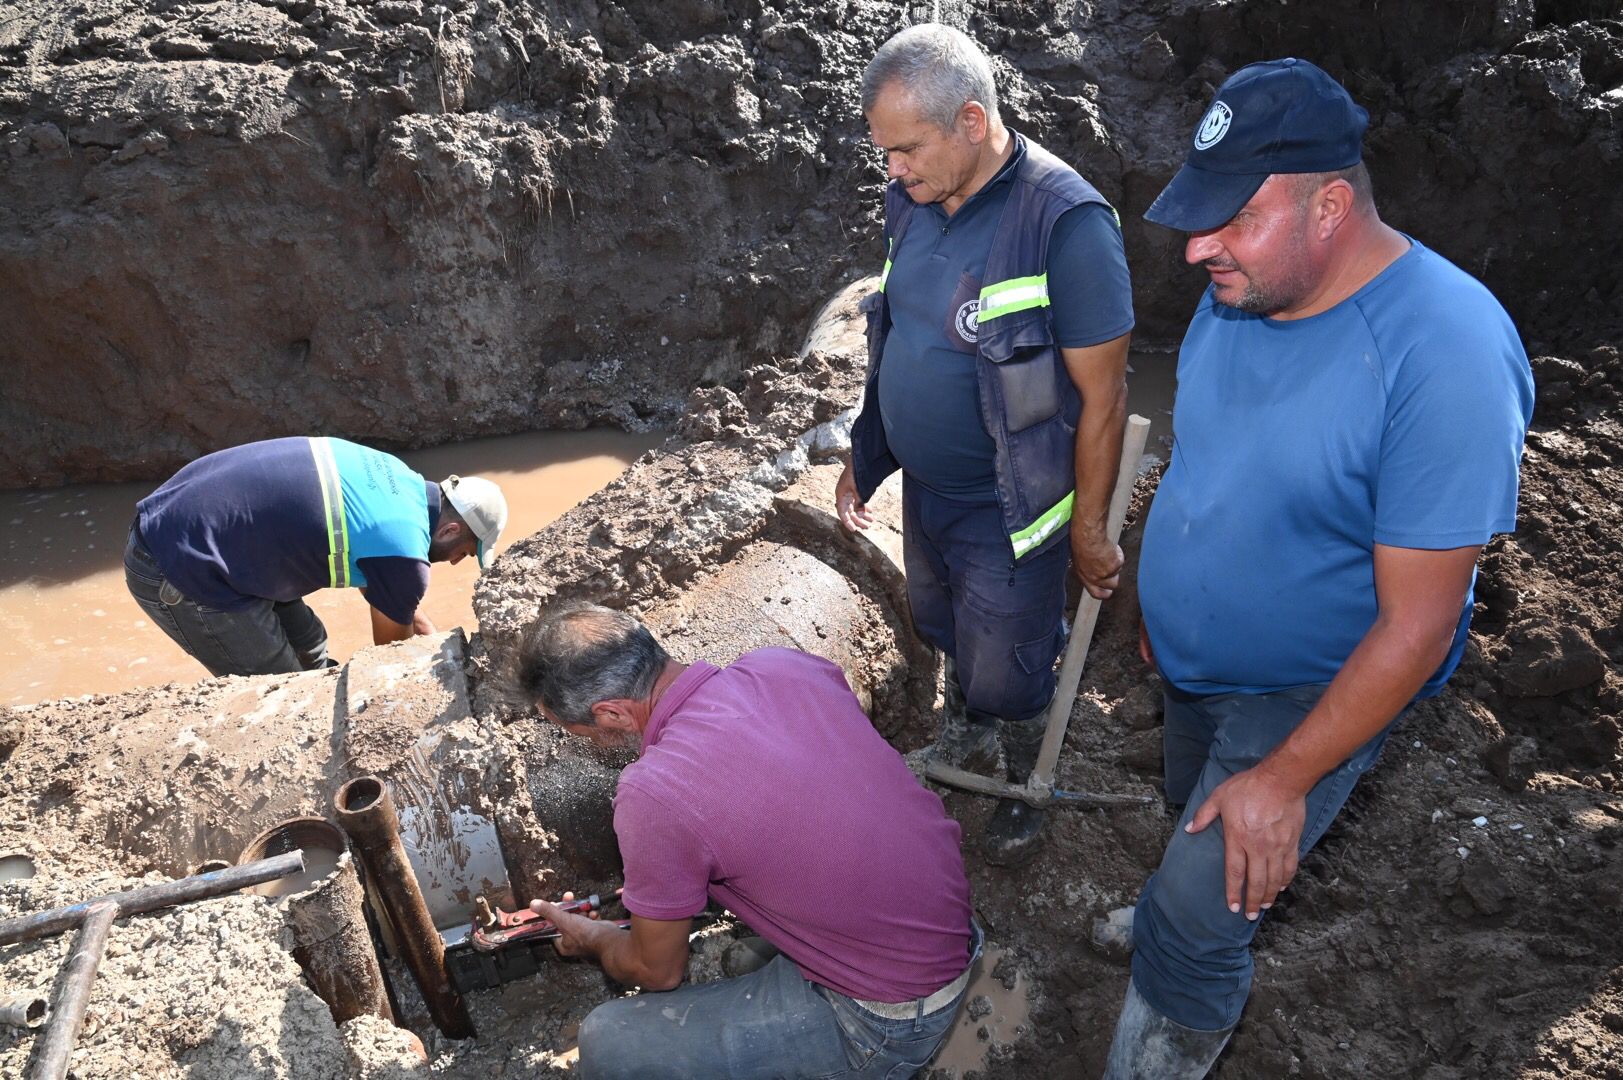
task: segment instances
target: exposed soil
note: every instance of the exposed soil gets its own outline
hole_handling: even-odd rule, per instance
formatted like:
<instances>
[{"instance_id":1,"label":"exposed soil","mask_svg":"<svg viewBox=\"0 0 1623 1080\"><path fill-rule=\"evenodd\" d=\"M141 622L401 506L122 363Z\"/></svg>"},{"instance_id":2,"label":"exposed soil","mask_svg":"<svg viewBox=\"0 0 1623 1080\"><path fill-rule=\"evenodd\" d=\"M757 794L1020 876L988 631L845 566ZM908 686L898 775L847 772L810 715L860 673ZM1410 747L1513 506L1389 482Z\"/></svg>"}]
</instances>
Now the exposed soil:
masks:
<instances>
[{"instance_id":1,"label":"exposed soil","mask_svg":"<svg viewBox=\"0 0 1623 1080\"><path fill-rule=\"evenodd\" d=\"M815 584L830 565L851 584L852 662L903 673L875 698L876 720L902 751L924 744L932 728L930 670L904 632L884 535L858 543L825 531L817 501L861 384L851 290L835 300L822 331L795 351L816 304L871 267L879 167L861 148L852 77L877 41L925 5L682 3L199 3L25 0L0 27L0 315L7 323L0 484L150 474L218 444L298 428L412 443L527 425L678 419L674 442L495 564L476 596L472 710L457 768L489 771L489 796L553 863L547 887L612 877L613 853L570 840L564 819L589 835L614 769L600 760L578 798L556 799L572 752L502 700L495 677L520 630L555 598L595 598L708 633L696 596L738 562ZM1011 121L1079 163L1123 209L1145 337L1175 340L1198 284L1179 269L1175 239L1137 224L1211 88L1243 61L1289 51L1319 59L1371 108L1370 158L1385 216L1484 279L1517 317L1532 352L1540 399L1523 471L1520 530L1484 555L1472 644L1446 692L1414 709L1260 932L1256 991L1217 1076L1623 1078L1623 407L1623 314L1616 259L1623 28L1613 4L1527 1L1359 4L1102 2L953 5L997 54ZM298 687L229 681L0 712L0 846L33 852L41 878L0 887L0 915L86 897L125 876L181 870L187 806L231 811L229 792L194 791L185 742L240 693L289 697ZM424 1076L399 1037L366 1024L333 1028L283 952L270 900L242 896L120 925L114 943L159 928L152 948L110 958L83 1074L143 1076ZM987 1079L1097 1075L1128 974L1122 961L1088 945L1092 920L1134 899L1173 823L1164 810L1054 812L1045 853L1017 873L984 866L975 847L990 804L948 793L1005 984L1029 989L1027 1030L988 1031ZM1106 605L1060 768L1065 787L1145 791L1159 771L1159 688L1136 658L1132 589ZM570 1025L612 990L590 967L556 964L538 978L474 996L475 1043L427 1042L436 1076L540 1075L568 1065ZM271 709L263 757L332 732L333 716ZM0 953L0 986L39 981L65 947L62 940ZM816 638L816 625L739 596L756 628L714 644L717 653L771 627ZM25 1059L32 1036L0 1032L0 1072ZM81 736L114 743L130 722L126 758L90 758ZM701 949L695 971L714 976L720 944ZM798 550L785 566L759 556L775 543Z\"/></svg>"},{"instance_id":2,"label":"exposed soil","mask_svg":"<svg viewBox=\"0 0 1623 1080\"><path fill-rule=\"evenodd\" d=\"M315 430L400 447L538 427L669 424L695 385L737 385L741 369L791 349L816 306L840 284L877 268L880 161L865 142L855 78L879 41L932 9L967 25L995 55L1008 120L1078 165L1122 210L1138 300L1140 341L1175 342L1200 282L1180 267L1176 237L1139 219L1180 158L1194 119L1226 72L1264 55L1308 55L1345 80L1373 116L1368 150L1387 216L1486 280L1533 339L1587 345L1620 302L1618 270L1606 247L1623 222L1612 179L1618 171L1623 26L1606 0L1455 0L1321 5L1302 0L993 0L932 5L855 0L545 0L18 0L0 27L0 357L10 376L1 408L0 487L161 476L203 452L253 438Z\"/></svg>"}]
</instances>

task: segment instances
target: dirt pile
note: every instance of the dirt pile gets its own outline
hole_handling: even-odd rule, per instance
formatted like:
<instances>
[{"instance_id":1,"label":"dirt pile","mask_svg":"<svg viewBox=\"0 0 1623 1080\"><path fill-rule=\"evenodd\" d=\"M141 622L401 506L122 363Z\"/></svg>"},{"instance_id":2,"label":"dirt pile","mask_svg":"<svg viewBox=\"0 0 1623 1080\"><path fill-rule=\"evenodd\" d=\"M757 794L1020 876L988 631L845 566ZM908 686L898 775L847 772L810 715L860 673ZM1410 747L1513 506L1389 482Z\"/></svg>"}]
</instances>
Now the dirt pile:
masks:
<instances>
[{"instance_id":1,"label":"dirt pile","mask_svg":"<svg viewBox=\"0 0 1623 1080\"><path fill-rule=\"evenodd\" d=\"M400 447L538 427L668 424L696 385L738 385L743 368L788 350L823 296L878 264L879 159L865 143L855 81L875 45L932 5L798 0L557 0L535 5L502 0L20 0L0 31L0 317L7 324L0 485L159 476L203 452L247 439L314 430ZM1623 221L1608 178L1617 171L1623 28L1591 4L1481 0L1328 9L1304 1L945 4L994 53L1009 121L1080 166L1123 211L1144 340L1174 341L1200 282L1180 268L1176 237L1138 219L1179 160L1194 118L1226 72L1261 56L1292 53L1320 60L1372 110L1369 155L1388 215L1485 279L1534 337L1562 341L1619 302L1617 269L1602 247Z\"/></svg>"}]
</instances>

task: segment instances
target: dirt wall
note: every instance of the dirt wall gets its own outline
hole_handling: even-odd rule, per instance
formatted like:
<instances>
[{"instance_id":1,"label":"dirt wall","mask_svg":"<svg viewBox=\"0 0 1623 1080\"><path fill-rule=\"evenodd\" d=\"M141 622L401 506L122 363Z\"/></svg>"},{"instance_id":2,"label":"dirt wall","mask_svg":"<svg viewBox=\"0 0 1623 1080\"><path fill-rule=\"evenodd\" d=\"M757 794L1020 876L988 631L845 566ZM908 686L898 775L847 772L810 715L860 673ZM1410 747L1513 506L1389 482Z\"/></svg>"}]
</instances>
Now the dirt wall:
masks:
<instances>
[{"instance_id":1,"label":"dirt wall","mask_svg":"<svg viewBox=\"0 0 1623 1080\"><path fill-rule=\"evenodd\" d=\"M881 167L860 123L855 81L875 45L932 5L798 0L559 0L525 5L509 0L20 0L0 29L0 365L6 372L0 486L160 476L200 453L253 438L316 430L396 447L540 427L670 424L693 385L737 384L747 363L788 352L823 296L876 265ZM1608 4L1494 0L1316 5L1306 1L1000 2L936 4L994 53L1008 120L1080 166L1122 210L1138 299L1140 340L1175 341L1201 282L1179 265L1178 238L1138 219L1180 159L1188 130L1223 74L1251 60L1287 52L1320 60L1372 109L1369 155L1388 217L1484 277L1535 339L1596 345L1596 318L1619 305L1618 271L1602 248L1623 221L1609 188L1617 169L1623 24L1603 21Z\"/></svg>"}]
</instances>

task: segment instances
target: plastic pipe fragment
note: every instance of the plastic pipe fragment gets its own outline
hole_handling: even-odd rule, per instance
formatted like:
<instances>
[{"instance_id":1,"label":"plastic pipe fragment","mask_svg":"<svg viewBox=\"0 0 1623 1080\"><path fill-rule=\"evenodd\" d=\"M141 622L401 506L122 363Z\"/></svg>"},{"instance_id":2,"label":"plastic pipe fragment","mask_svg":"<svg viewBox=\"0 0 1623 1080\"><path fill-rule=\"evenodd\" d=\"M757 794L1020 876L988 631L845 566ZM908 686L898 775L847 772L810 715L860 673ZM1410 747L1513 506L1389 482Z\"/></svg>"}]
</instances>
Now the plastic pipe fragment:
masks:
<instances>
[{"instance_id":1,"label":"plastic pipe fragment","mask_svg":"<svg viewBox=\"0 0 1623 1080\"><path fill-rule=\"evenodd\" d=\"M49 1003L47 996L39 991L0 998L0 1025L17 1028L30 1029L37 1028L43 1024L48 1013Z\"/></svg>"}]
</instances>

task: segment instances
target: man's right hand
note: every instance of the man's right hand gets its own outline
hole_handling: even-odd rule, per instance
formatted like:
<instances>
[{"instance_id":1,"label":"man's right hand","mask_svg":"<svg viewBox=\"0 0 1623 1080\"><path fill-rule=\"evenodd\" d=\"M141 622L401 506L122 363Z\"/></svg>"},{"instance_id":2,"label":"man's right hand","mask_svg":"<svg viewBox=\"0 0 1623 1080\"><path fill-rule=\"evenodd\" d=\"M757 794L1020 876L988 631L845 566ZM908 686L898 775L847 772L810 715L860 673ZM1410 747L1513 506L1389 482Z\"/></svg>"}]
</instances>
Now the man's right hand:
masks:
<instances>
[{"instance_id":1,"label":"man's right hand","mask_svg":"<svg viewBox=\"0 0 1623 1080\"><path fill-rule=\"evenodd\" d=\"M847 530L854 531L867 528L873 521L873 514L858 495L852 466L848 461L836 485L836 508L840 522Z\"/></svg>"},{"instance_id":2,"label":"man's right hand","mask_svg":"<svg viewBox=\"0 0 1623 1080\"><path fill-rule=\"evenodd\" d=\"M1145 622L1141 616L1139 623L1139 654L1147 665L1155 668L1155 658Z\"/></svg>"}]
</instances>

